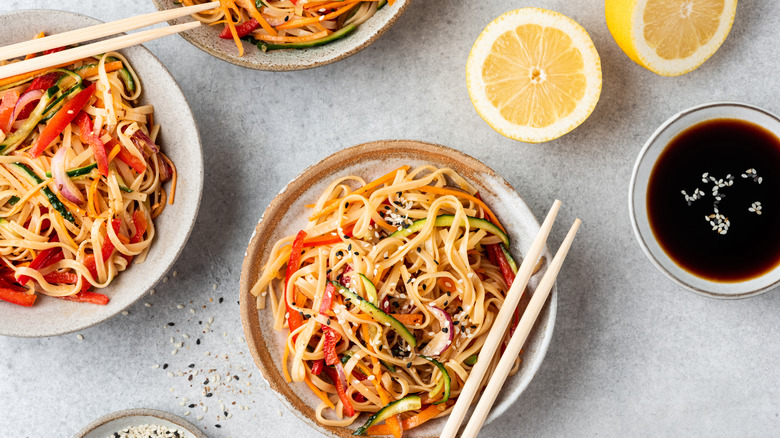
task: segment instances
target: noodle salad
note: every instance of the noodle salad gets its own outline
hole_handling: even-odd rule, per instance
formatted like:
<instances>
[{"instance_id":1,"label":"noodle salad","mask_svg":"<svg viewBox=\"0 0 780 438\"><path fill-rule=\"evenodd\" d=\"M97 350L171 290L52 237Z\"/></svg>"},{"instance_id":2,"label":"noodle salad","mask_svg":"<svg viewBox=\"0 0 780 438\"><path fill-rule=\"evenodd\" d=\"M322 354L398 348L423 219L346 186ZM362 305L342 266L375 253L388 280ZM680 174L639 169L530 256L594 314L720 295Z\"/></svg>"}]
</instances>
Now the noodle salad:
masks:
<instances>
[{"instance_id":1,"label":"noodle salad","mask_svg":"<svg viewBox=\"0 0 780 438\"><path fill-rule=\"evenodd\" d=\"M242 39L247 40L263 51L282 49L298 49L323 45L346 36L387 4L387 0L220 0L220 7L212 10L192 15L194 18L206 24L221 24L225 26L219 36L223 39L233 39L241 57L244 51ZM181 0L181 4L187 6L207 3L211 0ZM394 0L388 0L392 6Z\"/></svg>"},{"instance_id":2,"label":"noodle salad","mask_svg":"<svg viewBox=\"0 0 780 438\"><path fill-rule=\"evenodd\" d=\"M479 356L479 352L518 269L508 250L510 241L501 223L480 197L476 189L452 169L431 166L401 167L367 184L360 176L344 176L330 183L313 206L314 211L303 230L276 242L251 293L257 297L257 307L272 312L275 330L288 329L281 368L287 382L304 382L321 401L315 412L318 422L331 426L350 426L362 412L372 415L354 434L402 436L403 431L448 414ZM517 310L508 337L520 319ZM520 367L517 358L513 373Z\"/></svg>"},{"instance_id":3,"label":"noodle salad","mask_svg":"<svg viewBox=\"0 0 780 438\"><path fill-rule=\"evenodd\" d=\"M89 289L104 288L135 259L137 263L143 262L155 234L153 219L162 213L168 197L161 184L173 180L169 202L173 203L176 181L176 168L155 143L161 126L154 124L152 105L138 105L136 100L141 93L141 83L129 63L121 54L113 52L60 66L0 80L0 261L0 300L24 306L33 306L38 293L72 301L106 305L110 298Z\"/></svg>"}]
</instances>

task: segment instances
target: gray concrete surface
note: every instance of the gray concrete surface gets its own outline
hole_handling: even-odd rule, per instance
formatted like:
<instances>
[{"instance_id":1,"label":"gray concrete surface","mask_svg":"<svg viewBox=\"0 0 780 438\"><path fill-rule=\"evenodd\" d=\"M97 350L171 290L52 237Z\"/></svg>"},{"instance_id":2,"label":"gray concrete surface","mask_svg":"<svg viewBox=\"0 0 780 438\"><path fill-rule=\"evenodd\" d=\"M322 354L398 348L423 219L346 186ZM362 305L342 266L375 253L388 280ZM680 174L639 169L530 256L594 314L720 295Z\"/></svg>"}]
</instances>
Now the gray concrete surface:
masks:
<instances>
[{"instance_id":1,"label":"gray concrete surface","mask_svg":"<svg viewBox=\"0 0 780 438\"><path fill-rule=\"evenodd\" d=\"M243 340L236 301L242 256L255 223L274 194L305 167L343 147L377 139L409 138L453 146L485 162L514 185L540 217L556 197L564 201L560 224L581 217L585 222L561 275L557 326L549 353L537 377L508 414L484 429L481 436L778 436L780 423L780 294L777 290L746 300L732 302L707 299L678 288L653 268L633 238L628 218L627 191L631 168L642 143L662 121L680 109L711 100L739 100L780 113L780 3L773 0L742 0L731 34L718 52L698 70L677 79L657 76L632 63L612 40L603 18L603 2L554 0L458 2L417 0L387 34L361 53L336 64L303 72L269 73L247 70L213 59L176 36L147 45L167 65L187 95L200 127L206 160L206 184L197 225L173 272L130 312L81 333L45 339L0 338L0 437L69 437L94 418L116 410L143 406L185 415L212 437L316 436L314 432L281 405L257 375ZM505 11L522 6L538 6L563 12L585 26L601 54L604 84L600 102L589 120L567 136L542 145L519 144L495 133L473 110L465 87L464 67L472 42L487 23ZM152 3L84 0L2 0L0 12L26 8L60 8L110 20L154 10ZM200 395L205 377L220 372L223 380L209 399ZM554 245L562 240L566 227L561 225L551 234ZM170 337L184 344L174 356ZM226 374L236 374L241 379L225 385ZM220 400L232 417L224 420ZM211 333L201 333L212 316ZM203 370L189 382L188 372ZM168 363L166 370L151 367Z\"/></svg>"}]
</instances>

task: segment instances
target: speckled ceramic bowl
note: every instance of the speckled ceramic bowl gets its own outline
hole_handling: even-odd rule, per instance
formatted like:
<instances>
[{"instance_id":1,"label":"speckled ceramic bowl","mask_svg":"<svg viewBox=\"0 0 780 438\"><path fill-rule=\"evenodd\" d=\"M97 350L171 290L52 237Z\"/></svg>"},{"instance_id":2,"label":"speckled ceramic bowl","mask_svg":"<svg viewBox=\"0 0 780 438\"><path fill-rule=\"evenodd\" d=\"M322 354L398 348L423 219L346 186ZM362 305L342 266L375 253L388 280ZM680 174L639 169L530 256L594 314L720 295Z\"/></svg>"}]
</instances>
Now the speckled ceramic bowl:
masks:
<instances>
[{"instance_id":1,"label":"speckled ceramic bowl","mask_svg":"<svg viewBox=\"0 0 780 438\"><path fill-rule=\"evenodd\" d=\"M220 39L218 35L222 30L222 26L204 26L188 31L180 33L186 40L205 52L220 59L240 66L259 70L280 71L301 70L324 65L338 61L354 54L365 48L390 28L406 9L412 0L396 0L392 6L386 5L349 35L333 42L318 47L296 50L279 50L263 52L256 47L244 42L245 55L239 57L235 43L231 40ZM180 7L175 0L151 0L160 10ZM169 22L177 25L191 20L190 16Z\"/></svg>"},{"instance_id":2,"label":"speckled ceramic bowl","mask_svg":"<svg viewBox=\"0 0 780 438\"><path fill-rule=\"evenodd\" d=\"M354 174L370 180L404 164L415 166L426 164L453 168L477 188L481 195L507 228L513 244L511 250L517 258L526 252L539 229L539 225L534 216L522 199L507 182L481 162L456 150L437 145L412 141L378 141L349 148L332 155L306 170L292 181L275 197L262 216L250 241L243 265L240 286L240 308L245 336L256 364L281 401L307 424L330 437L349 437L352 431L345 428L323 426L316 421L315 408L320 402L303 383L286 384L280 366L286 332L273 331L273 319L269 311L256 311L256 300L249 292L267 260L267 253L279 238L295 233L303 227L310 212L305 205L314 201L331 181L339 176ZM539 368L548 347L553 331L558 294L554 288L524 348L523 359L519 372L508 379L487 420L494 420L507 410L525 389ZM438 437L446 419L437 419L407 433L413 437ZM544 268L531 282L532 290L545 269ZM544 255L550 260L549 251L545 248ZM362 425L365 415L355 422Z\"/></svg>"},{"instance_id":3,"label":"speckled ceramic bowl","mask_svg":"<svg viewBox=\"0 0 780 438\"><path fill-rule=\"evenodd\" d=\"M130 427L135 427L149 424L152 425L163 426L173 430L177 430L180 434L181 438L208 438L197 427L180 417L162 411L150 409L131 409L112 413L97 419L76 434L74 438L104 438L112 436L112 434Z\"/></svg>"},{"instance_id":4,"label":"speckled ceramic bowl","mask_svg":"<svg viewBox=\"0 0 780 438\"><path fill-rule=\"evenodd\" d=\"M196 125L188 104L180 89L164 65L142 46L135 46L122 51L137 72L144 90L141 101L155 105L155 122L161 124L160 136L162 148L178 168L178 180L174 205L167 206L163 214L155 220L156 234L145 263L133 265L116 277L110 286L99 291L108 295L111 299L108 305L103 306L70 302L43 296L38 299L33 307L26 308L0 301L0 335L27 337L39 337L63 334L86 328L111 318L135 302L159 281L173 264L187 240L197 215L204 178L201 145ZM0 41L10 44L23 40L40 31L51 34L98 24L98 20L74 13L51 10L30 10L0 14Z\"/></svg>"}]
</instances>

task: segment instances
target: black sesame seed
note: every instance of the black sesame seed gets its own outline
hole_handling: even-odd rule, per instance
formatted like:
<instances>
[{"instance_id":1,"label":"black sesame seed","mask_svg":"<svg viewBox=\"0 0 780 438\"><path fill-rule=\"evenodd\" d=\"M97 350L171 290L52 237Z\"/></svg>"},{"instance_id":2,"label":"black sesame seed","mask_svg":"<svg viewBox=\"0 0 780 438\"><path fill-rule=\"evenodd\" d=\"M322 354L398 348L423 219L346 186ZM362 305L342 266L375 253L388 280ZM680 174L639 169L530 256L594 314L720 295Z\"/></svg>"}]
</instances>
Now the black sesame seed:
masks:
<instances>
[{"instance_id":1,"label":"black sesame seed","mask_svg":"<svg viewBox=\"0 0 780 438\"><path fill-rule=\"evenodd\" d=\"M188 406L189 408L193 408L197 405L193 404L189 404Z\"/></svg>"},{"instance_id":2,"label":"black sesame seed","mask_svg":"<svg viewBox=\"0 0 780 438\"><path fill-rule=\"evenodd\" d=\"M447 307L449 302L447 301L444 302L444 307Z\"/></svg>"},{"instance_id":3,"label":"black sesame seed","mask_svg":"<svg viewBox=\"0 0 780 438\"><path fill-rule=\"evenodd\" d=\"M202 321L198 321L198 324L201 325L202 325Z\"/></svg>"},{"instance_id":4,"label":"black sesame seed","mask_svg":"<svg viewBox=\"0 0 780 438\"><path fill-rule=\"evenodd\" d=\"M453 324L454 325L456 326L460 324L460 321L454 321Z\"/></svg>"},{"instance_id":5,"label":"black sesame seed","mask_svg":"<svg viewBox=\"0 0 780 438\"><path fill-rule=\"evenodd\" d=\"M421 253L422 250L421 247L417 247L416 250L418 253Z\"/></svg>"},{"instance_id":6,"label":"black sesame seed","mask_svg":"<svg viewBox=\"0 0 780 438\"><path fill-rule=\"evenodd\" d=\"M447 291L446 294L447 296L451 296L451 292Z\"/></svg>"},{"instance_id":7,"label":"black sesame seed","mask_svg":"<svg viewBox=\"0 0 780 438\"><path fill-rule=\"evenodd\" d=\"M439 262L435 260L433 261L437 264L435 265L439 265Z\"/></svg>"},{"instance_id":8,"label":"black sesame seed","mask_svg":"<svg viewBox=\"0 0 780 438\"><path fill-rule=\"evenodd\" d=\"M210 381L207 377L203 383L203 385L205 385L209 384Z\"/></svg>"},{"instance_id":9,"label":"black sesame seed","mask_svg":"<svg viewBox=\"0 0 780 438\"><path fill-rule=\"evenodd\" d=\"M227 417L228 413L229 412L225 411L223 412L225 417Z\"/></svg>"},{"instance_id":10,"label":"black sesame seed","mask_svg":"<svg viewBox=\"0 0 780 438\"><path fill-rule=\"evenodd\" d=\"M464 325L460 326L460 328L461 332L465 332L466 328L465 325Z\"/></svg>"},{"instance_id":11,"label":"black sesame seed","mask_svg":"<svg viewBox=\"0 0 780 438\"><path fill-rule=\"evenodd\" d=\"M224 298L222 297L219 298L219 303L223 303Z\"/></svg>"},{"instance_id":12,"label":"black sesame seed","mask_svg":"<svg viewBox=\"0 0 780 438\"><path fill-rule=\"evenodd\" d=\"M211 397L214 395L210 392L204 395L207 397Z\"/></svg>"},{"instance_id":13,"label":"black sesame seed","mask_svg":"<svg viewBox=\"0 0 780 438\"><path fill-rule=\"evenodd\" d=\"M389 210L391 207L389 205L385 205L384 208L385 210Z\"/></svg>"},{"instance_id":14,"label":"black sesame seed","mask_svg":"<svg viewBox=\"0 0 780 438\"><path fill-rule=\"evenodd\" d=\"M401 197L402 195L402 191L399 191L396 193L398 197Z\"/></svg>"},{"instance_id":15,"label":"black sesame seed","mask_svg":"<svg viewBox=\"0 0 780 438\"><path fill-rule=\"evenodd\" d=\"M219 424L215 424L216 429L217 428L221 428L221 425ZM287 21L286 19L285 21Z\"/></svg>"},{"instance_id":16,"label":"black sesame seed","mask_svg":"<svg viewBox=\"0 0 780 438\"><path fill-rule=\"evenodd\" d=\"M168 367L168 364L166 363L164 363L162 368L165 369L169 368Z\"/></svg>"},{"instance_id":17,"label":"black sesame seed","mask_svg":"<svg viewBox=\"0 0 780 438\"><path fill-rule=\"evenodd\" d=\"M449 331L447 327L442 327L442 332L447 333L449 332L447 331Z\"/></svg>"},{"instance_id":18,"label":"black sesame seed","mask_svg":"<svg viewBox=\"0 0 780 438\"><path fill-rule=\"evenodd\" d=\"M285 16L284 22L285 21L286 23L289 19L289 16Z\"/></svg>"},{"instance_id":19,"label":"black sesame seed","mask_svg":"<svg viewBox=\"0 0 780 438\"><path fill-rule=\"evenodd\" d=\"M196 342L197 345L200 345L201 342L200 339L197 339Z\"/></svg>"},{"instance_id":20,"label":"black sesame seed","mask_svg":"<svg viewBox=\"0 0 780 438\"><path fill-rule=\"evenodd\" d=\"M423 283L422 288L424 291L427 289L427 286L424 284Z\"/></svg>"},{"instance_id":21,"label":"black sesame seed","mask_svg":"<svg viewBox=\"0 0 780 438\"><path fill-rule=\"evenodd\" d=\"M236 380L239 380L239 376L235 375L232 377Z\"/></svg>"},{"instance_id":22,"label":"black sesame seed","mask_svg":"<svg viewBox=\"0 0 780 438\"><path fill-rule=\"evenodd\" d=\"M327 269L326 274L330 274L332 271L332 269Z\"/></svg>"},{"instance_id":23,"label":"black sesame seed","mask_svg":"<svg viewBox=\"0 0 780 438\"><path fill-rule=\"evenodd\" d=\"M407 280L407 284L411 283L413 280L414 279L410 277L408 281Z\"/></svg>"},{"instance_id":24,"label":"black sesame seed","mask_svg":"<svg viewBox=\"0 0 780 438\"><path fill-rule=\"evenodd\" d=\"M349 206L349 202L346 202L345 204L345 208L348 208Z\"/></svg>"},{"instance_id":25,"label":"black sesame seed","mask_svg":"<svg viewBox=\"0 0 780 438\"><path fill-rule=\"evenodd\" d=\"M356 255L360 255L358 251L354 251L355 256Z\"/></svg>"},{"instance_id":26,"label":"black sesame seed","mask_svg":"<svg viewBox=\"0 0 780 438\"><path fill-rule=\"evenodd\" d=\"M411 362L410 362L406 364L406 368L408 369L411 368L412 364Z\"/></svg>"},{"instance_id":27,"label":"black sesame seed","mask_svg":"<svg viewBox=\"0 0 780 438\"><path fill-rule=\"evenodd\" d=\"M392 305L397 308L398 306L399 308L399 303L397 302L392 302Z\"/></svg>"},{"instance_id":28,"label":"black sesame seed","mask_svg":"<svg viewBox=\"0 0 780 438\"><path fill-rule=\"evenodd\" d=\"M170 322L166 324L169 326L173 326L176 324L172 322Z\"/></svg>"},{"instance_id":29,"label":"black sesame seed","mask_svg":"<svg viewBox=\"0 0 780 438\"><path fill-rule=\"evenodd\" d=\"M329 318L326 323L329 327L331 325L331 321Z\"/></svg>"},{"instance_id":30,"label":"black sesame seed","mask_svg":"<svg viewBox=\"0 0 780 438\"><path fill-rule=\"evenodd\" d=\"M351 242L348 246L348 251L351 251L352 250L352 246Z\"/></svg>"},{"instance_id":31,"label":"black sesame seed","mask_svg":"<svg viewBox=\"0 0 780 438\"><path fill-rule=\"evenodd\" d=\"M187 366L190 368L194 368L195 364L194 363Z\"/></svg>"},{"instance_id":32,"label":"black sesame seed","mask_svg":"<svg viewBox=\"0 0 780 438\"><path fill-rule=\"evenodd\" d=\"M345 234L344 236L343 234L343 238L345 239L349 239L350 236L349 236Z\"/></svg>"},{"instance_id":33,"label":"black sesame seed","mask_svg":"<svg viewBox=\"0 0 780 438\"><path fill-rule=\"evenodd\" d=\"M456 309L460 312L464 311L462 310L464 309L460 306L456 306L458 307Z\"/></svg>"}]
</instances>

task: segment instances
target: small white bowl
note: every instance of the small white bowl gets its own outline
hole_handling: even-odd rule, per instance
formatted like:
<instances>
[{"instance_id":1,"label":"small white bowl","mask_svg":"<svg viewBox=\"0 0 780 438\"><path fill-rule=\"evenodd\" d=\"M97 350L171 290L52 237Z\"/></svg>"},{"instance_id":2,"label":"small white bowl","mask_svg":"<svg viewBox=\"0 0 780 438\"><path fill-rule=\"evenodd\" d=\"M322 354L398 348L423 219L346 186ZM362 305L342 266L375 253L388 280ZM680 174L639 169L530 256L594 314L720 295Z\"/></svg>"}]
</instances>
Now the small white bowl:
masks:
<instances>
[{"instance_id":1,"label":"small white bowl","mask_svg":"<svg viewBox=\"0 0 780 438\"><path fill-rule=\"evenodd\" d=\"M739 282L720 282L708 280L694 275L677 264L665 252L656 239L649 223L647 208L647 189L650 175L659 157L669 143L680 133L690 127L705 121L716 119L739 119L761 126L780 138L780 117L767 111L747 104L732 102L714 102L699 105L677 113L660 126L645 144L640 152L634 167L629 188L629 210L634 233L645 254L662 273L684 288L708 297L727 299L744 298L760 294L780 285L780 266L758 277Z\"/></svg>"},{"instance_id":2,"label":"small white bowl","mask_svg":"<svg viewBox=\"0 0 780 438\"><path fill-rule=\"evenodd\" d=\"M180 417L163 411L148 409L131 409L108 414L93 421L78 433L74 438L105 438L126 428L141 426L147 424L166 427L179 432L182 438L208 438L197 427Z\"/></svg>"}]
</instances>

